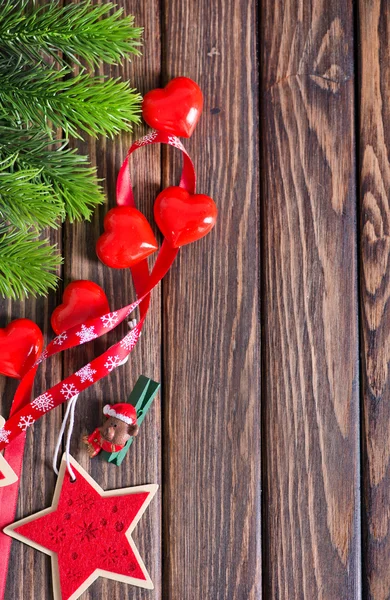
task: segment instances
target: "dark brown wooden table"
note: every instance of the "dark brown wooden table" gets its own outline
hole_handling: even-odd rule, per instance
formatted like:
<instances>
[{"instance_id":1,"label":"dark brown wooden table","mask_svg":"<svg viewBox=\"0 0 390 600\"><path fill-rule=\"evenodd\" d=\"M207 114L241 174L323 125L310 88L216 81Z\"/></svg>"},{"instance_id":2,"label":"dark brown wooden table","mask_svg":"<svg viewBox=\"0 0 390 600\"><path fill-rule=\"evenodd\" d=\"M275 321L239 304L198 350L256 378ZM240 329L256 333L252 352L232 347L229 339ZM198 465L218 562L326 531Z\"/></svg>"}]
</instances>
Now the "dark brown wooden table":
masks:
<instances>
[{"instance_id":1,"label":"dark brown wooden table","mask_svg":"<svg viewBox=\"0 0 390 600\"><path fill-rule=\"evenodd\" d=\"M235 0L121 0L120 4L145 28L144 57L109 71L130 79L142 94L178 75L191 76L205 93L204 115L187 147L197 166L198 190L214 197L221 211L215 231L201 242L184 248L171 272L154 293L145 331L128 364L81 395L71 452L104 489L157 482L161 489L133 535L156 586L153 593L100 578L82 599L231 600L388 600L390 596L390 393L388 366L390 358L390 206L390 1L312 0ZM88 458L79 439L100 422L102 403L125 400L140 372L162 382L162 391L121 469ZM115 308L135 297L129 275L102 267L93 250L108 206L98 209L92 222L66 226L52 236L64 253L63 285L74 279L89 278L103 286ZM22 517L50 505L55 481L50 465L63 413L57 408L29 430L17 516ZM180 163L173 151L153 147L135 155L132 168L138 205L152 223L153 201L159 189L177 182ZM49 600L52 596L49 558L14 541L6 600ZM109 208L114 204L115 179L132 137L123 135L112 142L101 140L79 144L91 156L105 180ZM37 393L74 371L107 346L103 339L44 364L36 380ZM49 314L61 299L62 288L45 300L2 303L1 325L21 315L36 320L50 340ZM7 415L16 383L0 379L1 412ZM134 134L139 136L148 130L141 126Z\"/></svg>"}]
</instances>

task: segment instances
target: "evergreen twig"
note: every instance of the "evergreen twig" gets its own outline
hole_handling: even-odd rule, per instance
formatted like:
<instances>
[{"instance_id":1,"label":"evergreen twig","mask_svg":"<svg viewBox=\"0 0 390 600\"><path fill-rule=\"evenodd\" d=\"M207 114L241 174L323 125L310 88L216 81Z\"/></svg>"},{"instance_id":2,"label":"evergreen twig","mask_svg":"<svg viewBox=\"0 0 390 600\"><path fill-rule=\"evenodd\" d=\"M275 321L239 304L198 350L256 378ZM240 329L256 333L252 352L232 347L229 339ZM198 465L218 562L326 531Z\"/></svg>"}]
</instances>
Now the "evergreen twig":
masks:
<instances>
[{"instance_id":1,"label":"evergreen twig","mask_svg":"<svg viewBox=\"0 0 390 600\"><path fill-rule=\"evenodd\" d=\"M14 164L14 169L35 169L39 171L37 181L41 181L51 188L52 195L64 206L66 214L71 222L81 218L89 219L95 206L104 202L104 196L94 167L89 166L88 156L79 155L76 149L68 149L66 140L56 140L57 149L48 149L53 142L47 135L42 133L39 128L33 128L26 130L21 130L16 127L1 125L0 121L0 160L4 160L13 152L17 152L17 157Z\"/></svg>"},{"instance_id":2,"label":"evergreen twig","mask_svg":"<svg viewBox=\"0 0 390 600\"><path fill-rule=\"evenodd\" d=\"M64 79L64 75L69 75L70 70L65 67L59 70L39 66L29 67L21 62L3 59L0 63L0 103L15 124L38 125L44 122L49 133L53 127L62 128L66 136L71 136L82 139L81 129L94 138L101 134L112 136L123 131L131 131L132 123L140 122L140 95L130 88L129 83L111 78L93 77L88 73L82 72L72 78Z\"/></svg>"},{"instance_id":3,"label":"evergreen twig","mask_svg":"<svg viewBox=\"0 0 390 600\"><path fill-rule=\"evenodd\" d=\"M34 296L47 293L48 289L55 289L57 278L56 272L63 259L57 252L56 245L50 246L47 240L36 239L35 231L22 232L4 225L0 226L0 294L5 297L22 299L30 294Z\"/></svg>"},{"instance_id":4,"label":"evergreen twig","mask_svg":"<svg viewBox=\"0 0 390 600\"><path fill-rule=\"evenodd\" d=\"M82 132L91 136L104 135L112 136L122 131L130 131L133 124L139 121L141 97L128 84L117 79L92 76L83 65L98 66L104 62L112 65L139 53L142 29L134 27L134 17L127 17L110 2L95 4L85 0L62 7L57 0L37 8L34 0L3 0L0 4L0 295L13 298L46 293L56 285L56 270L62 259L56 254L56 247L37 237L40 229L46 226L57 227L66 214L70 220L90 217L92 209L104 199L95 168L88 165L88 158L67 147L69 135L82 139ZM57 128L63 129L65 140L55 140ZM78 65L80 73L74 74L69 64Z\"/></svg>"},{"instance_id":5,"label":"evergreen twig","mask_svg":"<svg viewBox=\"0 0 390 600\"><path fill-rule=\"evenodd\" d=\"M142 28L134 28L134 16L123 17L123 9L115 9L115 5L110 2L93 6L89 0L60 7L58 1L49 2L44 6L33 6L30 0L5 0L1 9L0 32L0 45L13 54L24 56L27 60L42 61L45 56L53 59L64 67L67 60L81 67L80 59L86 61L89 66L97 66L102 62L109 64L117 63L131 54L140 55Z\"/></svg>"},{"instance_id":6,"label":"evergreen twig","mask_svg":"<svg viewBox=\"0 0 390 600\"><path fill-rule=\"evenodd\" d=\"M59 218L64 217L63 205L50 194L51 188L42 182L37 181L40 174L39 169L32 168L20 170L14 170L17 155L13 155L0 162L0 217L24 232L32 226L39 229L48 226L55 227L59 226Z\"/></svg>"}]
</instances>

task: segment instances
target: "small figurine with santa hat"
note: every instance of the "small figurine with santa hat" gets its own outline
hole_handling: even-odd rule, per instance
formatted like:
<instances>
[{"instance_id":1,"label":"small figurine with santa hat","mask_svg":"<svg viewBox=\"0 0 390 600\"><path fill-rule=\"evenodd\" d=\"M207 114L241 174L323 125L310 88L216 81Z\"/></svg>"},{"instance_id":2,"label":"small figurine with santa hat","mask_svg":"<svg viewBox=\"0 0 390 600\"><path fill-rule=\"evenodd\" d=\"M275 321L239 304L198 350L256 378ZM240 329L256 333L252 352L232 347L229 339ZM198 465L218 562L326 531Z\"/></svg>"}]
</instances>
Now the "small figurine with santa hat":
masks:
<instances>
[{"instance_id":1,"label":"small figurine with santa hat","mask_svg":"<svg viewBox=\"0 0 390 600\"><path fill-rule=\"evenodd\" d=\"M112 405L104 405L103 412L107 419L104 424L96 429L91 435L83 437L83 441L88 447L88 453L91 458L95 456L102 450L112 453L121 450L126 444L130 437L134 437L138 434L139 428L137 422L137 415L134 406L128 403L120 403Z\"/></svg>"}]
</instances>

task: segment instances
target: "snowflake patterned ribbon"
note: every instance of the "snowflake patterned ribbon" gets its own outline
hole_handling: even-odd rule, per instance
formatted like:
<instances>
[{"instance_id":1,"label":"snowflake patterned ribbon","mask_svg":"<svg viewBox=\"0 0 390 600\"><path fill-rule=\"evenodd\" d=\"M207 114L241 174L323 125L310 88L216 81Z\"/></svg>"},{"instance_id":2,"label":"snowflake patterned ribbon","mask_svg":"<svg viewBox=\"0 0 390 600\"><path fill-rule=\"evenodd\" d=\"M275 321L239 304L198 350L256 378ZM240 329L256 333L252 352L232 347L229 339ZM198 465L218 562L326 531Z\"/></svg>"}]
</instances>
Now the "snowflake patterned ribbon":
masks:
<instances>
[{"instance_id":1,"label":"snowflake patterned ribbon","mask_svg":"<svg viewBox=\"0 0 390 600\"><path fill-rule=\"evenodd\" d=\"M11 432L2 427L1 429L0 427L0 442L4 442L2 443L7 444L9 443L9 437Z\"/></svg>"},{"instance_id":2,"label":"snowflake patterned ribbon","mask_svg":"<svg viewBox=\"0 0 390 600\"><path fill-rule=\"evenodd\" d=\"M43 393L34 400L31 404L31 406L42 412L46 412L54 407L53 398L50 393Z\"/></svg>"},{"instance_id":3,"label":"snowflake patterned ribbon","mask_svg":"<svg viewBox=\"0 0 390 600\"><path fill-rule=\"evenodd\" d=\"M97 371L91 368L91 364L89 363L86 365L81 369L75 373L76 376L80 378L82 384L86 381L94 382L94 378L93 376L97 373Z\"/></svg>"},{"instance_id":4,"label":"snowflake patterned ribbon","mask_svg":"<svg viewBox=\"0 0 390 600\"><path fill-rule=\"evenodd\" d=\"M34 420L32 416L30 415L22 415L19 420L18 426L22 431L26 431L28 427L30 427L34 422Z\"/></svg>"}]
</instances>

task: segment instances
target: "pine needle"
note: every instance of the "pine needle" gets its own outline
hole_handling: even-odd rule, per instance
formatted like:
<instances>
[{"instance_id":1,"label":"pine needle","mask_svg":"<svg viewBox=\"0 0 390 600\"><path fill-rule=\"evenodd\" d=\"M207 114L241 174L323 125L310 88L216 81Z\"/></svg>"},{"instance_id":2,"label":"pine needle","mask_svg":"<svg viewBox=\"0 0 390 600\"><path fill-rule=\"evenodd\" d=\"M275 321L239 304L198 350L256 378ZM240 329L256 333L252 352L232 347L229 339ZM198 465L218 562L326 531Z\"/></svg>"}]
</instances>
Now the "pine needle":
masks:
<instances>
[{"instance_id":1,"label":"pine needle","mask_svg":"<svg viewBox=\"0 0 390 600\"><path fill-rule=\"evenodd\" d=\"M38 128L23 130L0 123L0 160L8 157L12 151L17 151L18 155L13 168L28 169L33 168L39 170L38 180L45 183L50 189L52 196L58 200L64 207L67 216L71 222L82 218L89 219L95 207L104 202L104 196L96 174L96 169L89 165L88 157L78 154L76 150L67 148L67 140L56 140L57 149L48 149L49 145L53 146L53 141Z\"/></svg>"},{"instance_id":2,"label":"pine needle","mask_svg":"<svg viewBox=\"0 0 390 600\"><path fill-rule=\"evenodd\" d=\"M50 289L55 289L58 277L56 272L63 259L56 253L56 246L50 246L47 240L38 240L34 232L22 232L3 226L0 230L0 296L16 299L22 299L29 295L46 295Z\"/></svg>"},{"instance_id":3,"label":"pine needle","mask_svg":"<svg viewBox=\"0 0 390 600\"><path fill-rule=\"evenodd\" d=\"M89 220L96 206L103 203L105 199L94 167L89 166L88 157L78 154L77 150L63 149L61 150L43 152L38 163L42 168L41 177L46 183L52 185L54 193L63 204L68 218L72 222L82 219Z\"/></svg>"},{"instance_id":4,"label":"pine needle","mask_svg":"<svg viewBox=\"0 0 390 600\"><path fill-rule=\"evenodd\" d=\"M13 155L0 162L0 217L3 221L7 221L22 230L26 230L31 226L42 228L47 226L58 227L59 223L58 219L64 215L63 204L52 196L50 186L37 181L41 170L32 168L19 170L14 170L18 155Z\"/></svg>"},{"instance_id":5,"label":"pine needle","mask_svg":"<svg viewBox=\"0 0 390 600\"><path fill-rule=\"evenodd\" d=\"M103 62L110 64L121 62L124 58L129 59L131 55L140 55L142 28L134 28L134 16L123 17L123 9L116 9L113 3L107 1L103 4L93 5L90 0L59 7L57 0L40 7L35 6L28 0L3 0L0 12L0 45L9 52L40 62L45 57L50 57L63 66L69 61L80 66L80 58L90 66L96 66Z\"/></svg>"},{"instance_id":6,"label":"pine needle","mask_svg":"<svg viewBox=\"0 0 390 600\"><path fill-rule=\"evenodd\" d=\"M40 66L30 67L21 62L3 59L0 63L0 103L3 109L13 120L14 124L37 125L44 123L48 132L54 127L62 128L66 137L70 135L83 140L80 129L93 137L100 135L112 136L123 131L131 131L133 123L139 122L141 96L130 88L129 82L123 82L119 79L96 77L84 72L67 79L63 78L71 73L67 67L57 70Z\"/></svg>"},{"instance_id":7,"label":"pine needle","mask_svg":"<svg viewBox=\"0 0 390 600\"><path fill-rule=\"evenodd\" d=\"M39 231L45 226L58 227L66 215L71 220L91 218L93 207L105 201L95 167L89 166L88 158L67 147L69 137L83 139L84 134L94 137L101 135L113 136L123 131L131 131L133 125L140 121L141 96L124 80L92 76L87 70L105 64L115 64L140 54L142 29L134 27L134 17L125 15L110 2L95 4L88 0L61 6L57 0L39 6L32 0L0 0L0 295L12 298L22 298L28 295L46 294L50 288L54 288L57 280L56 270L62 261L55 248L37 237ZM56 140L58 128L62 130L65 140ZM76 75L70 65L76 65L79 71Z\"/></svg>"}]
</instances>

